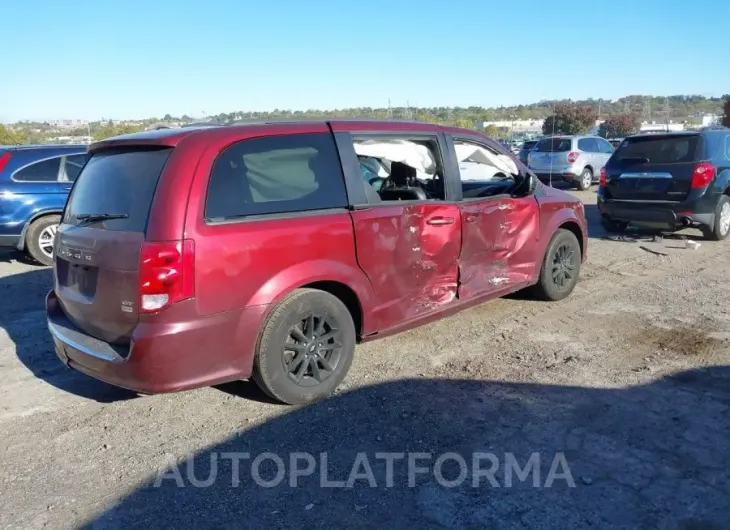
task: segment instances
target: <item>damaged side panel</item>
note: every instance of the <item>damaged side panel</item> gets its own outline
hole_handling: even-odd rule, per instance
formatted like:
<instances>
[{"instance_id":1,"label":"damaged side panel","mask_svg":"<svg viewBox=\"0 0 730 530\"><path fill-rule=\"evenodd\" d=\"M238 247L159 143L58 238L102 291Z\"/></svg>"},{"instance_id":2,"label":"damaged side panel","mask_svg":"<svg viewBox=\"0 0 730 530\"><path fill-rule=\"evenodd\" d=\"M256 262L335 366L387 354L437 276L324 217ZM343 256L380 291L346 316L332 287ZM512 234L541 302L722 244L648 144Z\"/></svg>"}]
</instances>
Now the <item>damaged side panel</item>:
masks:
<instances>
[{"instance_id":1,"label":"damaged side panel","mask_svg":"<svg viewBox=\"0 0 730 530\"><path fill-rule=\"evenodd\" d=\"M533 197L525 198L512 198L505 201L507 206L503 211L504 216L500 223L500 228L494 255L496 276L507 279L504 283L511 285L528 282L533 278L537 268L541 267L542 256L538 256L540 228L539 206L537 200Z\"/></svg>"},{"instance_id":2,"label":"damaged side panel","mask_svg":"<svg viewBox=\"0 0 730 530\"><path fill-rule=\"evenodd\" d=\"M461 221L457 206L446 204L412 204L408 205L388 205L352 212L359 265L369 278L378 300L378 304L374 312L374 320L380 330L385 330L393 326L423 315L452 302L456 297L458 274L457 260L461 243Z\"/></svg>"},{"instance_id":3,"label":"damaged side panel","mask_svg":"<svg viewBox=\"0 0 730 530\"><path fill-rule=\"evenodd\" d=\"M499 288L507 281L505 274L494 261L494 255L499 235L500 225L504 217L502 204L503 200L488 200L470 201L461 203L459 207L462 218L462 246L458 261L459 271L459 299L465 299L482 295Z\"/></svg>"}]
</instances>

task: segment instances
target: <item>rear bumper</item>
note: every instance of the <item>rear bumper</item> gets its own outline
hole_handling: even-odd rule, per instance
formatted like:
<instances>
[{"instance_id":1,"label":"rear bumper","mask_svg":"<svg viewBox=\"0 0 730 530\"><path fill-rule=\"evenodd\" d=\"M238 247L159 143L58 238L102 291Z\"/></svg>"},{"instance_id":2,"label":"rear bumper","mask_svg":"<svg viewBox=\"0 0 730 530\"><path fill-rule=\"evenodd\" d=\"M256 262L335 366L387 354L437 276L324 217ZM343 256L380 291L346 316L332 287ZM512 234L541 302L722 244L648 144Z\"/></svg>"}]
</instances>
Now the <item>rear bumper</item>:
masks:
<instances>
[{"instance_id":1,"label":"rear bumper","mask_svg":"<svg viewBox=\"0 0 730 530\"><path fill-rule=\"evenodd\" d=\"M113 385L146 394L181 391L250 377L258 331L265 317L268 306L258 306L183 321L138 324L129 347L116 346L87 335L76 327L65 317L55 293L51 290L46 299L47 324L53 340L57 356L66 366Z\"/></svg>"},{"instance_id":2,"label":"rear bumper","mask_svg":"<svg viewBox=\"0 0 730 530\"><path fill-rule=\"evenodd\" d=\"M692 201L676 202L647 201L637 202L606 200L600 190L596 201L601 217L607 217L612 220L627 222L654 228L662 228L674 230L689 227L714 226L715 217L714 212L717 198L709 196Z\"/></svg>"},{"instance_id":3,"label":"rear bumper","mask_svg":"<svg viewBox=\"0 0 730 530\"><path fill-rule=\"evenodd\" d=\"M557 166L550 169L532 169L532 172L543 182L547 183L551 181L558 181L560 180L568 182L572 182L578 179L583 169L572 166Z\"/></svg>"}]
</instances>

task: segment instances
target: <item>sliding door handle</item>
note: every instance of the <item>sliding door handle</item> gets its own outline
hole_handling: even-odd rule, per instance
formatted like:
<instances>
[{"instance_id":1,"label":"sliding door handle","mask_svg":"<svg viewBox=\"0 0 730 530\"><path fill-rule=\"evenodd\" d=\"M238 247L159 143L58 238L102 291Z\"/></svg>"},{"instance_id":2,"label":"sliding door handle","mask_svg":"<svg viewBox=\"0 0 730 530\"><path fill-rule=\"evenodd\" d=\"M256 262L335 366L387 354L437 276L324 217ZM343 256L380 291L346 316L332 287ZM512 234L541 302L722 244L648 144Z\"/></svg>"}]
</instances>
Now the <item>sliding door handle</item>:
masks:
<instances>
[{"instance_id":1,"label":"sliding door handle","mask_svg":"<svg viewBox=\"0 0 730 530\"><path fill-rule=\"evenodd\" d=\"M442 217L434 217L427 220L427 224L434 226L439 226L452 225L455 223L455 219L451 217Z\"/></svg>"}]
</instances>

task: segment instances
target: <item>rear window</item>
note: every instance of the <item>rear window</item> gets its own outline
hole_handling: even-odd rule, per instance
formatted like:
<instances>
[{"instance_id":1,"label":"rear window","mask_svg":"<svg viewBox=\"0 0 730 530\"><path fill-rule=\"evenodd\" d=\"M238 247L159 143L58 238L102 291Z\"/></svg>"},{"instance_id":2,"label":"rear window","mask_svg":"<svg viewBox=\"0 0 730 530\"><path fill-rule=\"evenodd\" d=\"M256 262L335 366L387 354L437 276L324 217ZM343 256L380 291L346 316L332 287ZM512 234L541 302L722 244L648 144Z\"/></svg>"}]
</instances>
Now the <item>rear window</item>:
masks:
<instances>
[{"instance_id":1,"label":"rear window","mask_svg":"<svg viewBox=\"0 0 730 530\"><path fill-rule=\"evenodd\" d=\"M272 136L244 140L224 150L214 164L210 178L206 202L205 217L210 220L219 220L256 215L275 214L347 207L347 199L342 171L337 150L331 133L315 133Z\"/></svg>"},{"instance_id":2,"label":"rear window","mask_svg":"<svg viewBox=\"0 0 730 530\"><path fill-rule=\"evenodd\" d=\"M159 150L134 150L95 154L84 167L76 181L67 206L64 217L64 223L120 231L145 232L153 198L160 175L172 149ZM78 215L95 214L125 215L125 218L90 222L79 220Z\"/></svg>"},{"instance_id":3,"label":"rear window","mask_svg":"<svg viewBox=\"0 0 730 530\"><path fill-rule=\"evenodd\" d=\"M657 136L635 137L627 139L620 145L615 155L616 159L620 161L634 160L639 163L663 164L680 163L690 163L696 161L698 151L699 135L690 135L686 136Z\"/></svg>"},{"instance_id":4,"label":"rear window","mask_svg":"<svg viewBox=\"0 0 730 530\"><path fill-rule=\"evenodd\" d=\"M567 152L571 150L572 146L572 138L549 138L539 141L534 150L538 152Z\"/></svg>"}]
</instances>

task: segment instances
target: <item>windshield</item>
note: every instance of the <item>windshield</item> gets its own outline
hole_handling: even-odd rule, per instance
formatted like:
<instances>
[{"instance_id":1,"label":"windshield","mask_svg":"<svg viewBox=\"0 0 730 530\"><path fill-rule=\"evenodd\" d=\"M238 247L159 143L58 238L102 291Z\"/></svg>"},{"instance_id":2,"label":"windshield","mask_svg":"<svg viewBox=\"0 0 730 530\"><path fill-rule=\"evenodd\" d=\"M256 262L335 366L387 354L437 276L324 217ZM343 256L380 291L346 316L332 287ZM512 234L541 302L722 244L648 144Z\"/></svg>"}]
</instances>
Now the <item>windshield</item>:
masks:
<instances>
[{"instance_id":1,"label":"windshield","mask_svg":"<svg viewBox=\"0 0 730 530\"><path fill-rule=\"evenodd\" d=\"M572 144L572 138L548 138L538 142L534 149L537 152L567 152L571 150Z\"/></svg>"},{"instance_id":2,"label":"windshield","mask_svg":"<svg viewBox=\"0 0 730 530\"><path fill-rule=\"evenodd\" d=\"M89 226L110 230L144 232L153 198L162 169L172 149L126 151L118 151L93 155L80 174L73 189L65 213L63 223Z\"/></svg>"}]
</instances>

